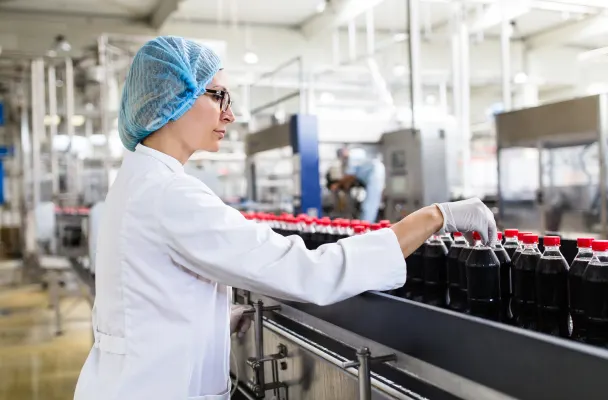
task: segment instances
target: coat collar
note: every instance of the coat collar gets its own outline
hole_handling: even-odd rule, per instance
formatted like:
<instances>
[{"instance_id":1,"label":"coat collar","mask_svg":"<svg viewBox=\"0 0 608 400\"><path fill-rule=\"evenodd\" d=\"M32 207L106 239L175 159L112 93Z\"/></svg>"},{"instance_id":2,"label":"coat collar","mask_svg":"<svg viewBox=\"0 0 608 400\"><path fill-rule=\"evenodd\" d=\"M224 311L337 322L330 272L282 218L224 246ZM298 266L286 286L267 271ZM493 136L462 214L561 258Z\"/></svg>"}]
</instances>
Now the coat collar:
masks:
<instances>
[{"instance_id":1,"label":"coat collar","mask_svg":"<svg viewBox=\"0 0 608 400\"><path fill-rule=\"evenodd\" d=\"M171 169L174 172L184 172L184 168L182 164L176 159L166 154L146 146L140 143L136 147L135 152L141 154L151 157L161 162Z\"/></svg>"}]
</instances>

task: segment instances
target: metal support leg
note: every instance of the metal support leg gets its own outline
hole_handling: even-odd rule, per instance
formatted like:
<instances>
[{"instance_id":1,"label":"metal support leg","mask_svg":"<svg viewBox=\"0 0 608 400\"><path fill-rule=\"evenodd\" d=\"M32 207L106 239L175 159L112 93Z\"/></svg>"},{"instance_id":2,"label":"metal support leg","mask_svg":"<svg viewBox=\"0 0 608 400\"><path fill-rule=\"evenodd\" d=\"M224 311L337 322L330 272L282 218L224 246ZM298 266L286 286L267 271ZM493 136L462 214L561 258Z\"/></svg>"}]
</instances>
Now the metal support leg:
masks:
<instances>
[{"instance_id":1,"label":"metal support leg","mask_svg":"<svg viewBox=\"0 0 608 400\"><path fill-rule=\"evenodd\" d=\"M54 310L55 318L55 334L58 336L62 334L62 326L60 305L60 301L59 272L52 269L48 271L49 287L50 302Z\"/></svg>"},{"instance_id":2,"label":"metal support leg","mask_svg":"<svg viewBox=\"0 0 608 400\"><path fill-rule=\"evenodd\" d=\"M284 387L285 385L275 380L270 384L266 384L265 378L264 363L268 361L274 362L287 356L285 346L280 346L277 354L270 355L266 357L264 356L263 337L263 312L270 311L280 310L280 306L276 306L264 307L263 302L259 300L253 304L254 310L243 314L255 313L254 325L255 343L255 357L248 359L248 365L253 368L254 372L253 380L249 384L249 388L255 393L258 398L264 398L266 390L271 390L280 387Z\"/></svg>"},{"instance_id":3,"label":"metal support leg","mask_svg":"<svg viewBox=\"0 0 608 400\"><path fill-rule=\"evenodd\" d=\"M348 362L343 364L344 369L358 367L359 396L359 400L371 400L371 378L370 363L382 363L396 360L396 355L392 354L376 357L371 357L371 353L368 347L362 347L356 351L357 361Z\"/></svg>"}]
</instances>

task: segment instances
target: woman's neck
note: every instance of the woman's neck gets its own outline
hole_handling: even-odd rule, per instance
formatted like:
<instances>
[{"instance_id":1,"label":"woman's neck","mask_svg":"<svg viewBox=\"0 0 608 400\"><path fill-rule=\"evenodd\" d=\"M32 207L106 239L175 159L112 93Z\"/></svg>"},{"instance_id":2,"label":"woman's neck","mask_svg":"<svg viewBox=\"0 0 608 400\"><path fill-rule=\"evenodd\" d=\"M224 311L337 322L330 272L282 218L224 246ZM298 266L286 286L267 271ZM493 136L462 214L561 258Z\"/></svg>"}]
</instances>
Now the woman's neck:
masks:
<instances>
[{"instance_id":1,"label":"woman's neck","mask_svg":"<svg viewBox=\"0 0 608 400\"><path fill-rule=\"evenodd\" d=\"M145 138L141 143L145 146L166 154L178 160L182 165L186 163L193 153L194 152L188 149L181 143L173 137L171 137L170 132L164 132L162 127L161 129Z\"/></svg>"}]
</instances>

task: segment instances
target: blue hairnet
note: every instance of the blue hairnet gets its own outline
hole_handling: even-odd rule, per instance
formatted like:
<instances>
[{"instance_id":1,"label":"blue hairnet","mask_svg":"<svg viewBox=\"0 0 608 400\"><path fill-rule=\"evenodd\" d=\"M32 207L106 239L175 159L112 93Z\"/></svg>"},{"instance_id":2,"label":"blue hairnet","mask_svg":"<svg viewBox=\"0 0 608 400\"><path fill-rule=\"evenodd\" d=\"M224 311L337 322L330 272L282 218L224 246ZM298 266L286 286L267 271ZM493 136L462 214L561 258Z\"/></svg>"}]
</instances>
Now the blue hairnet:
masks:
<instances>
[{"instance_id":1,"label":"blue hairnet","mask_svg":"<svg viewBox=\"0 0 608 400\"><path fill-rule=\"evenodd\" d=\"M165 36L154 39L148 42L137 52L127 76L122 95L118 124L120 138L127 150L134 151L137 144L149 135L162 127L170 121L176 120L189 110L199 96L205 92L205 88L221 68L221 62L218 56L210 49L193 41L178 37Z\"/></svg>"}]
</instances>

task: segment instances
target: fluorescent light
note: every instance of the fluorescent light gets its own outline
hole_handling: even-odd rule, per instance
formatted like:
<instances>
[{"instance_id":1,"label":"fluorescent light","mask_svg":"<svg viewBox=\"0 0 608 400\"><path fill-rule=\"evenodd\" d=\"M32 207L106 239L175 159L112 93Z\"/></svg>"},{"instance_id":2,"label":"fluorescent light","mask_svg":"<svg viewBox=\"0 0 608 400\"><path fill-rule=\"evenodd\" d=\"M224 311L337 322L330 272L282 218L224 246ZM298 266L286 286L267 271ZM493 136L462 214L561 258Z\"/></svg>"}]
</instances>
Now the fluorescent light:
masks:
<instances>
[{"instance_id":1,"label":"fluorescent light","mask_svg":"<svg viewBox=\"0 0 608 400\"><path fill-rule=\"evenodd\" d=\"M55 126L59 125L60 121L60 119L59 115L45 115L44 118L44 125L47 126L55 125Z\"/></svg>"},{"instance_id":2,"label":"fluorescent light","mask_svg":"<svg viewBox=\"0 0 608 400\"><path fill-rule=\"evenodd\" d=\"M514 83L519 84L523 84L527 82L528 80L528 75L524 72L519 72L517 73L516 73L513 80L514 80Z\"/></svg>"},{"instance_id":3,"label":"fluorescent light","mask_svg":"<svg viewBox=\"0 0 608 400\"><path fill-rule=\"evenodd\" d=\"M601 47L603 48L594 49L589 51L583 52L578 54L578 60L581 61L587 61L592 59L595 58L603 56L608 55L608 47Z\"/></svg>"},{"instance_id":4,"label":"fluorescent light","mask_svg":"<svg viewBox=\"0 0 608 400\"><path fill-rule=\"evenodd\" d=\"M320 102L325 103L330 103L334 101L335 101L335 97L332 93L328 92L322 92L320 96Z\"/></svg>"},{"instance_id":5,"label":"fluorescent light","mask_svg":"<svg viewBox=\"0 0 608 400\"><path fill-rule=\"evenodd\" d=\"M259 60L258 56L256 53L249 51L247 51L244 55L243 59L246 64L257 64Z\"/></svg>"},{"instance_id":6,"label":"fluorescent light","mask_svg":"<svg viewBox=\"0 0 608 400\"><path fill-rule=\"evenodd\" d=\"M402 32L393 35L393 40L396 42L401 42L406 40L407 38L407 34Z\"/></svg>"},{"instance_id":7,"label":"fluorescent light","mask_svg":"<svg viewBox=\"0 0 608 400\"><path fill-rule=\"evenodd\" d=\"M73 115L72 118L72 125L76 127L80 127L80 126L84 125L85 121L85 117L82 115Z\"/></svg>"},{"instance_id":8,"label":"fluorescent light","mask_svg":"<svg viewBox=\"0 0 608 400\"><path fill-rule=\"evenodd\" d=\"M325 11L326 7L327 4L325 0L323 0L317 4L316 8L316 12L318 13L322 13Z\"/></svg>"},{"instance_id":9,"label":"fluorescent light","mask_svg":"<svg viewBox=\"0 0 608 400\"><path fill-rule=\"evenodd\" d=\"M399 77L404 76L406 72L406 68L405 65L398 64L400 65L395 65L393 68L393 75L397 77Z\"/></svg>"},{"instance_id":10,"label":"fluorescent light","mask_svg":"<svg viewBox=\"0 0 608 400\"><path fill-rule=\"evenodd\" d=\"M435 105L436 103L436 97L434 95L430 94L425 97L425 103L429 105Z\"/></svg>"}]
</instances>

